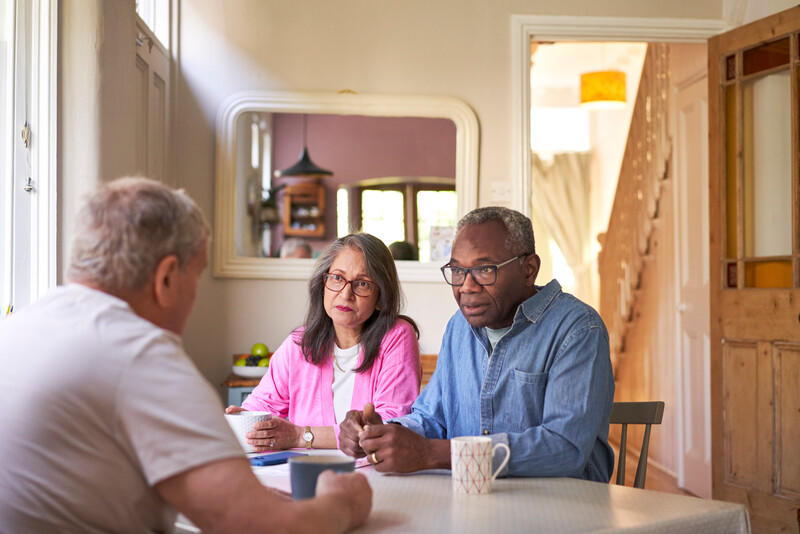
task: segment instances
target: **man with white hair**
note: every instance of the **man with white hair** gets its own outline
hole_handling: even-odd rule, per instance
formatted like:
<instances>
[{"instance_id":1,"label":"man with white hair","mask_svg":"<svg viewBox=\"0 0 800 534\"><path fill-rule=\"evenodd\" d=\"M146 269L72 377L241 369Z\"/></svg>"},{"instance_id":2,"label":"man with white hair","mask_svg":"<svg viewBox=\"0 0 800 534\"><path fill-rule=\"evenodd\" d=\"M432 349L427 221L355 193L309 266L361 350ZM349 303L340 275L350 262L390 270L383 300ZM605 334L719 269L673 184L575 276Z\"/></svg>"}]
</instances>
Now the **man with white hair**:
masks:
<instances>
[{"instance_id":1,"label":"man with white hair","mask_svg":"<svg viewBox=\"0 0 800 534\"><path fill-rule=\"evenodd\" d=\"M341 532L364 522L371 506L371 490L363 475L325 473L319 480L316 499L296 502L260 484L222 414L220 399L186 354L180 338L194 302L198 280L207 263L208 225L196 204L184 193L143 178L125 178L106 184L90 197L79 214L68 274L70 282L0 324L0 427L5 435L0 442L0 532L171 532L179 510L204 531Z\"/></svg>"}]
</instances>

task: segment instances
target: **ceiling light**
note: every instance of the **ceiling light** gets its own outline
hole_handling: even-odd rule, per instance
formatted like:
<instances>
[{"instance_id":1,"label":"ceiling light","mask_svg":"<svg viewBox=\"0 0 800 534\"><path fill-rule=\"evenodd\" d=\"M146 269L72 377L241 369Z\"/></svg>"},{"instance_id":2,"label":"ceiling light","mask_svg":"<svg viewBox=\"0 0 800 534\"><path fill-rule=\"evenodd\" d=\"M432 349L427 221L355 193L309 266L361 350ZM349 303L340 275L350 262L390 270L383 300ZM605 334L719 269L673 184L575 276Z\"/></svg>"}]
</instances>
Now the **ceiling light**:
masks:
<instances>
[{"instance_id":1,"label":"ceiling light","mask_svg":"<svg viewBox=\"0 0 800 534\"><path fill-rule=\"evenodd\" d=\"M581 97L580 102L582 106L596 109L619 108L624 107L626 102L626 76L624 72L612 70L610 71L598 71L581 74Z\"/></svg>"},{"instance_id":2,"label":"ceiling light","mask_svg":"<svg viewBox=\"0 0 800 534\"><path fill-rule=\"evenodd\" d=\"M307 121L307 115L303 114L303 146L300 158L295 164L285 169L275 171L275 177L299 176L320 177L331 176L333 172L317 166L310 158L308 152L306 135Z\"/></svg>"}]
</instances>

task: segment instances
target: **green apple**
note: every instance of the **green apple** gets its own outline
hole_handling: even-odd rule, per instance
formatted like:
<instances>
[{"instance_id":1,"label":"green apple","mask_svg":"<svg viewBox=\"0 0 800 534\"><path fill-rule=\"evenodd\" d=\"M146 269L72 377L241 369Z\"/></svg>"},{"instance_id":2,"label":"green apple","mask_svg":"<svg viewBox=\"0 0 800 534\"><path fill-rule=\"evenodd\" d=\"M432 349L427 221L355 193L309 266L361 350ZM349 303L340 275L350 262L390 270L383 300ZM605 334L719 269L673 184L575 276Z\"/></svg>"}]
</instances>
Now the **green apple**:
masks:
<instances>
[{"instance_id":1,"label":"green apple","mask_svg":"<svg viewBox=\"0 0 800 534\"><path fill-rule=\"evenodd\" d=\"M269 350L266 344L260 342L254 344L251 349L250 354L255 356L264 357L268 356Z\"/></svg>"},{"instance_id":2,"label":"green apple","mask_svg":"<svg viewBox=\"0 0 800 534\"><path fill-rule=\"evenodd\" d=\"M246 358L241 358L237 360L234 365L237 366L245 366L246 364Z\"/></svg>"},{"instance_id":3,"label":"green apple","mask_svg":"<svg viewBox=\"0 0 800 534\"><path fill-rule=\"evenodd\" d=\"M268 367L269 363L269 358L263 357L262 357L258 362L257 366L262 367Z\"/></svg>"}]
</instances>

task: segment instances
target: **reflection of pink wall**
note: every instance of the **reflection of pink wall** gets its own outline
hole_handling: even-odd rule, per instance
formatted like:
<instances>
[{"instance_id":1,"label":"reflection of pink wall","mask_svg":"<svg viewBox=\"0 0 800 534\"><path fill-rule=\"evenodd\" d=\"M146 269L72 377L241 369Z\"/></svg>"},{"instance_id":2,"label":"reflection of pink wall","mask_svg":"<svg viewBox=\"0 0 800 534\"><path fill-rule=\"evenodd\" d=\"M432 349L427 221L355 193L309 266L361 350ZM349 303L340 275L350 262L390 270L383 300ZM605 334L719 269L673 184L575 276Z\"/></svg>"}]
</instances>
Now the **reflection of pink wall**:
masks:
<instances>
[{"instance_id":1,"label":"reflection of pink wall","mask_svg":"<svg viewBox=\"0 0 800 534\"><path fill-rule=\"evenodd\" d=\"M332 171L334 176L322 179L326 186L326 237L310 243L318 251L336 237L336 217L335 208L336 192L339 185L376 177L397 176L430 176L455 178L456 127L449 119L402 117L375 117L348 115L308 115L307 130L307 142L310 158L319 166ZM294 164L299 158L302 148L302 114L275 114L273 120L273 169L283 169ZM282 241L282 234L273 237L273 250L277 249ZM273 186L281 183L281 179L274 179Z\"/></svg>"}]
</instances>

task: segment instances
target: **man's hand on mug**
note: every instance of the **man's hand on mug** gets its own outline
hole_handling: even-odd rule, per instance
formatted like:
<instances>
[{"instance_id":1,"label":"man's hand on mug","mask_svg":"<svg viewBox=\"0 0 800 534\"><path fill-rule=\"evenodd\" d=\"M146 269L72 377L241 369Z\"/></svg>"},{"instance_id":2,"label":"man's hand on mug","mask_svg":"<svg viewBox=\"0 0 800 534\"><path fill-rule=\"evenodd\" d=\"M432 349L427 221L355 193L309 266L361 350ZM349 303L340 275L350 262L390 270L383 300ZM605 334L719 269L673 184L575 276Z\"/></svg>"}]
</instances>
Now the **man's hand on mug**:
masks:
<instances>
[{"instance_id":1,"label":"man's hand on mug","mask_svg":"<svg viewBox=\"0 0 800 534\"><path fill-rule=\"evenodd\" d=\"M340 425L339 442L339 448L348 455L357 458L364 457L366 454L359 444L359 434L363 429L364 425L369 424L378 425L382 424L382 418L375 412L373 403L366 403L363 411L353 410L348 412L345 419Z\"/></svg>"}]
</instances>

